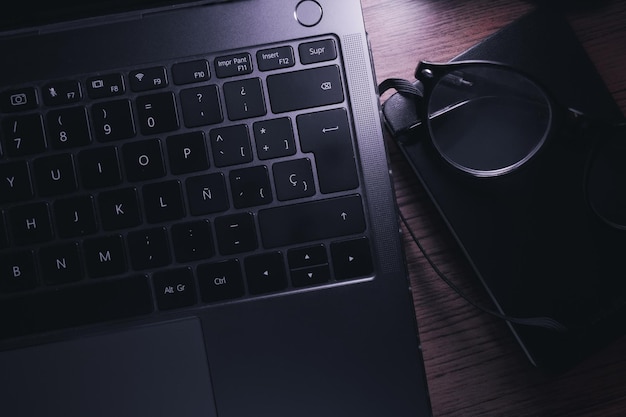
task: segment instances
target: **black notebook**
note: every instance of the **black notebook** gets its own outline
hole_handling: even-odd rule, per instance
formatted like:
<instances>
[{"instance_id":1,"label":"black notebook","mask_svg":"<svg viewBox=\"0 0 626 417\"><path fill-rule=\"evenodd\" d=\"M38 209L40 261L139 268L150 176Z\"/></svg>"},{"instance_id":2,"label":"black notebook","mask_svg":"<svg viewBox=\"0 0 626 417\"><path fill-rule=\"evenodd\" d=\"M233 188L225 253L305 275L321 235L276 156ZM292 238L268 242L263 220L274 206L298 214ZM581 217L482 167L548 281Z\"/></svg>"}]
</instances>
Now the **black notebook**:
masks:
<instances>
[{"instance_id":1,"label":"black notebook","mask_svg":"<svg viewBox=\"0 0 626 417\"><path fill-rule=\"evenodd\" d=\"M513 332L531 361L538 366L559 369L570 366L623 333L626 314L626 284L622 278L626 272L623 254L626 247L626 234L612 229L599 220L589 209L582 192L584 171L588 146L559 136L548 154L529 169L492 181L460 176L444 165L428 141L405 136L397 138L400 148L435 203L494 302L504 314L519 317L549 316L565 324L570 330L564 333L529 326L511 325ZM487 60L505 63L527 72L543 83L558 102L592 116L610 120L621 120L621 113L571 29L561 16L539 9L513 23L459 56L455 60ZM415 118L415 108L408 98L395 94L384 104L384 113L391 130Z\"/></svg>"}]
</instances>

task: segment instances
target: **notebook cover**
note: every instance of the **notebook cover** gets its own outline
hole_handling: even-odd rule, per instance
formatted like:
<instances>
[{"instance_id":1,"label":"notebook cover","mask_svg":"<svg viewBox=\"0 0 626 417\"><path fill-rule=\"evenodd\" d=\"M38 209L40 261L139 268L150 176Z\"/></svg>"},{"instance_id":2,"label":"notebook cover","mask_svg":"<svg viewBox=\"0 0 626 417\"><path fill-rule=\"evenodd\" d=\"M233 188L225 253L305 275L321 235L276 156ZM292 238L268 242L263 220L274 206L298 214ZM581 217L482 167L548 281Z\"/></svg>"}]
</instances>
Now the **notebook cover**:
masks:
<instances>
[{"instance_id":1,"label":"notebook cover","mask_svg":"<svg viewBox=\"0 0 626 417\"><path fill-rule=\"evenodd\" d=\"M623 254L626 250L626 233L612 230L599 221L588 208L582 190L584 166L588 152L588 142L574 141L562 135L554 138L552 145L527 170L495 180L481 180L461 175L444 164L427 140L399 137L400 148L432 198L493 300L505 314L521 317L550 316L567 325L570 331L562 333L526 326L512 325L513 330L532 363L538 366L556 369L567 368L623 333L626 321L626 284L622 278L626 271ZM621 112L565 19L540 8L514 22L459 56L454 60L487 60L503 62L528 72L545 85L558 102L591 115L611 119L622 118ZM384 105L385 117L390 121L414 118L414 109L407 99L395 93Z\"/></svg>"}]
</instances>

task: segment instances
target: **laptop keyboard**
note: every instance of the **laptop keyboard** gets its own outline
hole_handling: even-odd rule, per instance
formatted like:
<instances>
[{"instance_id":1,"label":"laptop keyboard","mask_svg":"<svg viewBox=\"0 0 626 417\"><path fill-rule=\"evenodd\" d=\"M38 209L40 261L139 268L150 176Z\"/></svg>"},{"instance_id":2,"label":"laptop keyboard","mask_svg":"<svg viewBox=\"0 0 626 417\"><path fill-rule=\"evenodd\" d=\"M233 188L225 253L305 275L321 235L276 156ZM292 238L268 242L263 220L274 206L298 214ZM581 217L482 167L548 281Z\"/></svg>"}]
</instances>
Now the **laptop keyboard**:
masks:
<instances>
[{"instance_id":1,"label":"laptop keyboard","mask_svg":"<svg viewBox=\"0 0 626 417\"><path fill-rule=\"evenodd\" d=\"M35 82L0 92L0 339L183 308L196 308L371 276L373 268L352 133L337 42L332 38L323 38L72 77L52 82Z\"/></svg>"}]
</instances>

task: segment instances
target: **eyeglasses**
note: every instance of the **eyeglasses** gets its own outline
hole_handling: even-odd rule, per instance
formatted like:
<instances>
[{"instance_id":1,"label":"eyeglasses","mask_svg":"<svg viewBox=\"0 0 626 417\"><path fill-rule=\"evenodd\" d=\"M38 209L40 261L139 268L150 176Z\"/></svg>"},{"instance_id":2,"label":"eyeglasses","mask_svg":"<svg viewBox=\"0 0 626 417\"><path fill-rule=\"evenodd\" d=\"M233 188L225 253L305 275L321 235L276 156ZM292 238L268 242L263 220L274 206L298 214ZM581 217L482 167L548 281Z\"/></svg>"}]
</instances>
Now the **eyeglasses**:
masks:
<instances>
[{"instance_id":1,"label":"eyeglasses","mask_svg":"<svg viewBox=\"0 0 626 417\"><path fill-rule=\"evenodd\" d=\"M411 137L429 137L433 147L447 164L460 173L483 180L514 174L528 165L540 155L556 134L579 135L589 142L589 154L586 168L584 190L589 205L599 218L614 227L626 230L626 123L622 120L610 123L593 121L578 111L560 106L540 84L531 77L504 64L481 61L467 61L442 64L421 61L416 70L417 85L396 79L388 80L380 89L394 88L403 94L416 96L416 106L421 120L408 128L419 132Z\"/></svg>"}]
</instances>

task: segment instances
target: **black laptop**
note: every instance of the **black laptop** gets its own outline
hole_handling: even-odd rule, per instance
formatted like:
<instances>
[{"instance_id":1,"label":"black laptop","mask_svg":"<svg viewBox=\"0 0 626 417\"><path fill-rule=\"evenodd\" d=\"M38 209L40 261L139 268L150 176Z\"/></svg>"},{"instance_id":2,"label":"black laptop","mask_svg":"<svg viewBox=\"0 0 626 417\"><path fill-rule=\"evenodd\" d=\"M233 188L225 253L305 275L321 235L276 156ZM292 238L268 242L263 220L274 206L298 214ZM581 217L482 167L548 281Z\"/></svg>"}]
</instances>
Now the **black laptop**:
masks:
<instances>
[{"instance_id":1,"label":"black laptop","mask_svg":"<svg viewBox=\"0 0 626 417\"><path fill-rule=\"evenodd\" d=\"M377 94L359 0L303 0L210 2L116 1L82 2L63 0L32 4L28 2L1 6L0 56L0 413L5 416L418 416L431 414L382 135Z\"/></svg>"}]
</instances>

